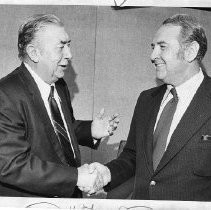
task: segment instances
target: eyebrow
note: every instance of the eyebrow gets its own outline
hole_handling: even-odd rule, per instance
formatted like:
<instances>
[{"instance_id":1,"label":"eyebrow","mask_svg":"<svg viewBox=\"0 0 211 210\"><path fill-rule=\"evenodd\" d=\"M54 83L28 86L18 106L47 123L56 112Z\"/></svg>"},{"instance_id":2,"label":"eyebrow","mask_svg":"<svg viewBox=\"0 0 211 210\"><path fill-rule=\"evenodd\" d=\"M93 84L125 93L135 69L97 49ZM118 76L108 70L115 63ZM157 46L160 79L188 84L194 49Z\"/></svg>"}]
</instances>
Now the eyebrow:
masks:
<instances>
[{"instance_id":1,"label":"eyebrow","mask_svg":"<svg viewBox=\"0 0 211 210\"><path fill-rule=\"evenodd\" d=\"M164 44L168 44L164 41L160 41L155 44L161 45ZM153 43L151 43L151 47L154 47L156 45Z\"/></svg>"},{"instance_id":2,"label":"eyebrow","mask_svg":"<svg viewBox=\"0 0 211 210\"><path fill-rule=\"evenodd\" d=\"M164 41L159 41L157 44L161 45L162 44L168 44Z\"/></svg>"},{"instance_id":3,"label":"eyebrow","mask_svg":"<svg viewBox=\"0 0 211 210\"><path fill-rule=\"evenodd\" d=\"M62 41L59 43L64 44L68 44L72 41L70 40L66 41Z\"/></svg>"}]
</instances>

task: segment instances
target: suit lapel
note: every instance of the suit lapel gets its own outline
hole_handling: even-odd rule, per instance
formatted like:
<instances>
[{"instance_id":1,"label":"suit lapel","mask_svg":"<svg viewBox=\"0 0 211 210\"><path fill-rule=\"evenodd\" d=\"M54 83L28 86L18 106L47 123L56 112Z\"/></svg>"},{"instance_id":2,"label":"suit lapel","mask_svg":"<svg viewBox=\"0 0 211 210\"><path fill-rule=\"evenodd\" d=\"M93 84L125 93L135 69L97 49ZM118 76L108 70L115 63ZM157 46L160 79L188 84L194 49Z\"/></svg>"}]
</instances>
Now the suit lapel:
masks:
<instances>
[{"instance_id":1,"label":"suit lapel","mask_svg":"<svg viewBox=\"0 0 211 210\"><path fill-rule=\"evenodd\" d=\"M194 97L182 118L177 127L172 135L170 142L164 155L155 172L157 172L163 168L187 143L191 138L201 127L211 116L211 83L210 79L207 78L206 77L197 91Z\"/></svg>"},{"instance_id":2,"label":"suit lapel","mask_svg":"<svg viewBox=\"0 0 211 210\"><path fill-rule=\"evenodd\" d=\"M72 122L72 118L71 113L69 109L69 107L67 101L66 96L62 87L62 86L57 83L56 84L56 88L58 93L61 100L61 104L62 110L64 114L65 120L67 125L71 140L71 142L73 146L76 157L76 162L79 167L81 161L80 158L80 152L78 144L76 140L76 138L74 134Z\"/></svg>"},{"instance_id":3,"label":"suit lapel","mask_svg":"<svg viewBox=\"0 0 211 210\"><path fill-rule=\"evenodd\" d=\"M39 90L36 83L24 65L23 63L20 68L21 79L23 84L23 86L28 93L29 95L29 97L32 101L32 103L37 111L35 114L39 116L41 123L43 123L43 128L44 126L45 131L49 138L48 139L51 144L52 144L54 149L55 149L56 153L61 161L62 163L66 164L66 161L60 145L56 135L54 131L54 129L51 123L50 119L48 115L43 101Z\"/></svg>"}]
</instances>

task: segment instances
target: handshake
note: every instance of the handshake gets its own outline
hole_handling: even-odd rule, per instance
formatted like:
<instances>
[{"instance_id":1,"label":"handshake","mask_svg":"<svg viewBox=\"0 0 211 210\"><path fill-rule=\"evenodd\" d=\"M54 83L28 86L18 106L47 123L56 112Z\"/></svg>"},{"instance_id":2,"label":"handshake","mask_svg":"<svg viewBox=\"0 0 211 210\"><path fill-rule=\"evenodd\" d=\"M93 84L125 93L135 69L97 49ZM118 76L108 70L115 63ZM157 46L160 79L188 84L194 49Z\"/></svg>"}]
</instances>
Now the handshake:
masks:
<instances>
[{"instance_id":1,"label":"handshake","mask_svg":"<svg viewBox=\"0 0 211 210\"><path fill-rule=\"evenodd\" d=\"M78 168L78 178L77 185L80 190L88 194L89 195L91 195L95 193L100 190L111 181L111 177L110 170L105 166L97 162L95 162L88 165L89 164L84 164L84 165Z\"/></svg>"}]
</instances>

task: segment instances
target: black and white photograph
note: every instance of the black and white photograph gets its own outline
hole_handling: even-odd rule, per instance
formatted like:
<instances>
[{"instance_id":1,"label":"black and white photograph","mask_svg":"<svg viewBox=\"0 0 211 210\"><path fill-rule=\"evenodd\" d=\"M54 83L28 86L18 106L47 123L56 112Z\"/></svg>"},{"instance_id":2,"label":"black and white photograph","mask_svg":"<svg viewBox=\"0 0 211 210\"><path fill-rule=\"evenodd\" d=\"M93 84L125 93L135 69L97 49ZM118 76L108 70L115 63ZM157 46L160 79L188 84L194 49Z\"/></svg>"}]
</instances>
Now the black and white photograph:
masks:
<instances>
[{"instance_id":1,"label":"black and white photograph","mask_svg":"<svg viewBox=\"0 0 211 210\"><path fill-rule=\"evenodd\" d=\"M211 36L211 0L176 0L172 2L165 0L152 1L134 0L34 0L30 2L25 0L0 0L0 209L11 208L18 209L35 208L39 209L102 210L168 210L211 209Z\"/></svg>"}]
</instances>

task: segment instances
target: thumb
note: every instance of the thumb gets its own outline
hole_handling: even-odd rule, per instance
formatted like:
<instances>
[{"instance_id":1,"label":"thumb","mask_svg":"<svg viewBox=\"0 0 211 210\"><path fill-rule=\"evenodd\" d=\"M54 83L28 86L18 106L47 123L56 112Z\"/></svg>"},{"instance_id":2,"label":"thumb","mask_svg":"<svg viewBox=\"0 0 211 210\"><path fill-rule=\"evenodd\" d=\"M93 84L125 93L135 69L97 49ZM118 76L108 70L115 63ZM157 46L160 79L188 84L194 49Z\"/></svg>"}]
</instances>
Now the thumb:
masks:
<instances>
[{"instance_id":1,"label":"thumb","mask_svg":"<svg viewBox=\"0 0 211 210\"><path fill-rule=\"evenodd\" d=\"M104 108L102 108L98 114L97 118L98 117L99 119L103 119L102 118L105 112Z\"/></svg>"},{"instance_id":2,"label":"thumb","mask_svg":"<svg viewBox=\"0 0 211 210\"><path fill-rule=\"evenodd\" d=\"M88 170L90 171L88 172L92 174L95 170L96 168L94 163L91 163L89 166Z\"/></svg>"}]
</instances>

